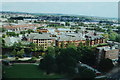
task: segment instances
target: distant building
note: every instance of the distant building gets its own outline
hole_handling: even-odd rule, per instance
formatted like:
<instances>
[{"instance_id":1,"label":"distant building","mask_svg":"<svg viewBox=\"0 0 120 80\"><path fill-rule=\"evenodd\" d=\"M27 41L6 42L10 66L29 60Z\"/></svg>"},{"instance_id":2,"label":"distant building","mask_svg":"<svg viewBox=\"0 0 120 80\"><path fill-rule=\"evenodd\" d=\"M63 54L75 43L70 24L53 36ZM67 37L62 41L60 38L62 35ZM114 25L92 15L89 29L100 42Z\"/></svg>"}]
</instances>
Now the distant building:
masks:
<instances>
[{"instance_id":1,"label":"distant building","mask_svg":"<svg viewBox=\"0 0 120 80\"><path fill-rule=\"evenodd\" d=\"M15 43L21 42L21 38L17 37L7 37L5 38L4 39L6 47L7 46L11 46Z\"/></svg>"},{"instance_id":2,"label":"distant building","mask_svg":"<svg viewBox=\"0 0 120 80\"><path fill-rule=\"evenodd\" d=\"M24 24L18 25L19 24L15 25L7 25L3 26L5 25L1 26L9 31L22 31L30 29L36 30L37 27L41 27L41 25L37 24Z\"/></svg>"},{"instance_id":3,"label":"distant building","mask_svg":"<svg viewBox=\"0 0 120 80\"><path fill-rule=\"evenodd\" d=\"M60 34L69 33L75 33L75 30L67 29L63 28L59 28L55 30L56 33L60 35Z\"/></svg>"},{"instance_id":4,"label":"distant building","mask_svg":"<svg viewBox=\"0 0 120 80\"><path fill-rule=\"evenodd\" d=\"M46 33L50 32L46 29L37 29L37 32Z\"/></svg>"}]
</instances>

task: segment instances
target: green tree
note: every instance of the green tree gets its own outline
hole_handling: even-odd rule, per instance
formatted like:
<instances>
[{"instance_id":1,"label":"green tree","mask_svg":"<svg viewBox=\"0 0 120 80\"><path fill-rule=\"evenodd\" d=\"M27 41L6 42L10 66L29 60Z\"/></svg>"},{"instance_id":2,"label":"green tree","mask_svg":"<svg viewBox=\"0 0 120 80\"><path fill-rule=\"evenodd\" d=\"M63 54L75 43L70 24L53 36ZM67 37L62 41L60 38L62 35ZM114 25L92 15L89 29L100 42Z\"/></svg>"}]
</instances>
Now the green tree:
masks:
<instances>
[{"instance_id":1,"label":"green tree","mask_svg":"<svg viewBox=\"0 0 120 80\"><path fill-rule=\"evenodd\" d=\"M2 38L5 38L7 36L4 34L2 34Z\"/></svg>"},{"instance_id":2,"label":"green tree","mask_svg":"<svg viewBox=\"0 0 120 80\"><path fill-rule=\"evenodd\" d=\"M74 74L75 73L75 69L77 62L77 58L76 60L77 56L76 50L75 50L72 48L67 48L65 49L61 49L59 56L58 54L56 58L56 63L58 68L58 72L61 73Z\"/></svg>"},{"instance_id":3,"label":"green tree","mask_svg":"<svg viewBox=\"0 0 120 80\"><path fill-rule=\"evenodd\" d=\"M64 44L65 43L61 42L61 46L59 47L64 48Z\"/></svg>"},{"instance_id":4,"label":"green tree","mask_svg":"<svg viewBox=\"0 0 120 80\"><path fill-rule=\"evenodd\" d=\"M95 65L96 57L94 49L93 50L91 46L85 46L81 45L83 46L79 46L77 49L79 60L84 63L92 66Z\"/></svg>"},{"instance_id":5,"label":"green tree","mask_svg":"<svg viewBox=\"0 0 120 80\"><path fill-rule=\"evenodd\" d=\"M120 33L120 26L118 26L117 28L118 30L119 35Z\"/></svg>"},{"instance_id":6,"label":"green tree","mask_svg":"<svg viewBox=\"0 0 120 80\"><path fill-rule=\"evenodd\" d=\"M80 31L77 29L76 28L75 33L78 33Z\"/></svg>"},{"instance_id":7,"label":"green tree","mask_svg":"<svg viewBox=\"0 0 120 80\"><path fill-rule=\"evenodd\" d=\"M21 31L20 34L25 34L27 32L25 31Z\"/></svg>"},{"instance_id":8,"label":"green tree","mask_svg":"<svg viewBox=\"0 0 120 80\"><path fill-rule=\"evenodd\" d=\"M42 60L40 62L39 67L44 70L45 70L47 74L50 74L51 72L55 72L56 70L55 58L50 54L46 54Z\"/></svg>"},{"instance_id":9,"label":"green tree","mask_svg":"<svg viewBox=\"0 0 120 80\"><path fill-rule=\"evenodd\" d=\"M1 42L3 48L4 46L5 48L5 41L6 40L2 39L2 44Z\"/></svg>"},{"instance_id":10,"label":"green tree","mask_svg":"<svg viewBox=\"0 0 120 80\"><path fill-rule=\"evenodd\" d=\"M107 32L108 32L109 35L112 31L113 32L111 28L108 28Z\"/></svg>"},{"instance_id":11,"label":"green tree","mask_svg":"<svg viewBox=\"0 0 120 80\"><path fill-rule=\"evenodd\" d=\"M55 57L55 49L53 47L49 47L47 48L48 54L50 54Z\"/></svg>"},{"instance_id":12,"label":"green tree","mask_svg":"<svg viewBox=\"0 0 120 80\"><path fill-rule=\"evenodd\" d=\"M28 29L27 31L29 35L31 32L35 32L31 29Z\"/></svg>"},{"instance_id":13,"label":"green tree","mask_svg":"<svg viewBox=\"0 0 120 80\"><path fill-rule=\"evenodd\" d=\"M106 42L109 38L109 34L107 33L101 35L106 39Z\"/></svg>"},{"instance_id":14,"label":"green tree","mask_svg":"<svg viewBox=\"0 0 120 80\"><path fill-rule=\"evenodd\" d=\"M109 35L109 40L114 41L116 40L116 36L119 35L115 32L111 32Z\"/></svg>"},{"instance_id":15,"label":"green tree","mask_svg":"<svg viewBox=\"0 0 120 80\"><path fill-rule=\"evenodd\" d=\"M116 37L116 41L120 43L120 35L119 33Z\"/></svg>"},{"instance_id":16,"label":"green tree","mask_svg":"<svg viewBox=\"0 0 120 80\"><path fill-rule=\"evenodd\" d=\"M83 79L87 79L94 80L95 77L95 73L91 70L85 67L81 67L78 69L79 71L78 75L79 73L79 78Z\"/></svg>"},{"instance_id":17,"label":"green tree","mask_svg":"<svg viewBox=\"0 0 120 80\"><path fill-rule=\"evenodd\" d=\"M14 32L7 32L5 33L9 36L19 36L19 34L17 34Z\"/></svg>"},{"instance_id":18,"label":"green tree","mask_svg":"<svg viewBox=\"0 0 120 80\"><path fill-rule=\"evenodd\" d=\"M8 31L4 28L2 28L2 32Z\"/></svg>"},{"instance_id":19,"label":"green tree","mask_svg":"<svg viewBox=\"0 0 120 80\"><path fill-rule=\"evenodd\" d=\"M80 26L84 26L84 23L81 22L77 24Z\"/></svg>"},{"instance_id":20,"label":"green tree","mask_svg":"<svg viewBox=\"0 0 120 80\"><path fill-rule=\"evenodd\" d=\"M107 59L102 59L99 64L99 70L103 72L109 72L114 66L111 59L105 58Z\"/></svg>"},{"instance_id":21,"label":"green tree","mask_svg":"<svg viewBox=\"0 0 120 80\"><path fill-rule=\"evenodd\" d=\"M15 42L12 47L14 49L18 49L18 50L22 48L23 46L21 42L15 43L17 42Z\"/></svg>"},{"instance_id":22,"label":"green tree","mask_svg":"<svg viewBox=\"0 0 120 80\"><path fill-rule=\"evenodd\" d=\"M74 43L68 43L67 48L70 48L77 49L77 48Z\"/></svg>"},{"instance_id":23,"label":"green tree","mask_svg":"<svg viewBox=\"0 0 120 80\"><path fill-rule=\"evenodd\" d=\"M19 50L21 51L17 51L17 57L21 57L19 58L23 57L24 52L25 54L24 49Z\"/></svg>"},{"instance_id":24,"label":"green tree","mask_svg":"<svg viewBox=\"0 0 120 80\"><path fill-rule=\"evenodd\" d=\"M15 49L11 52L12 54L12 55L16 56L17 54L16 50Z\"/></svg>"},{"instance_id":25,"label":"green tree","mask_svg":"<svg viewBox=\"0 0 120 80\"><path fill-rule=\"evenodd\" d=\"M68 22L65 23L66 26L70 26L70 23Z\"/></svg>"}]
</instances>

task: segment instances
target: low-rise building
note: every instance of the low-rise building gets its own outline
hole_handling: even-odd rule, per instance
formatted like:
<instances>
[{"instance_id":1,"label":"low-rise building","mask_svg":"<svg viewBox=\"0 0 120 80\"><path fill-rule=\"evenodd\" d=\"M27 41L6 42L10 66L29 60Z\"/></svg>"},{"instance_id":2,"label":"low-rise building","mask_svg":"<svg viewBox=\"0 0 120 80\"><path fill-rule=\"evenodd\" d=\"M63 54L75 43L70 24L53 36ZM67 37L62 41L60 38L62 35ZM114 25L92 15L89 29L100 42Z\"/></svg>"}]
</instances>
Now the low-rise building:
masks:
<instances>
[{"instance_id":1,"label":"low-rise building","mask_svg":"<svg viewBox=\"0 0 120 80\"><path fill-rule=\"evenodd\" d=\"M46 33L50 32L46 29L37 29L37 32Z\"/></svg>"},{"instance_id":2,"label":"low-rise building","mask_svg":"<svg viewBox=\"0 0 120 80\"><path fill-rule=\"evenodd\" d=\"M55 46L55 38L51 37L50 38L50 34L44 33L40 34L36 33L32 33L28 35L27 38L28 41L35 43L39 46L43 47L45 49L52 46Z\"/></svg>"},{"instance_id":3,"label":"low-rise building","mask_svg":"<svg viewBox=\"0 0 120 80\"><path fill-rule=\"evenodd\" d=\"M7 37L5 38L4 39L6 47L7 46L11 46L15 43L21 42L21 38L17 37Z\"/></svg>"},{"instance_id":4,"label":"low-rise building","mask_svg":"<svg viewBox=\"0 0 120 80\"><path fill-rule=\"evenodd\" d=\"M105 40L105 38L103 36L99 35L85 35L87 41L88 40L89 41L89 45L94 46L92 45L97 45L102 43L106 43Z\"/></svg>"},{"instance_id":5,"label":"low-rise building","mask_svg":"<svg viewBox=\"0 0 120 80\"><path fill-rule=\"evenodd\" d=\"M101 47L97 47L97 51L96 49L97 53L97 59L98 61L97 62L99 63L101 59L109 58L110 59L114 60L118 60L119 53L119 49L117 49L113 46L114 47L107 46L103 46Z\"/></svg>"},{"instance_id":6,"label":"low-rise building","mask_svg":"<svg viewBox=\"0 0 120 80\"><path fill-rule=\"evenodd\" d=\"M66 35L60 35L56 37L58 37L56 41L56 45L59 47L63 47L61 46L65 47L69 46L68 45L72 43L76 46L79 46L80 43L83 43L85 46L86 40L82 35L78 34L68 34Z\"/></svg>"},{"instance_id":7,"label":"low-rise building","mask_svg":"<svg viewBox=\"0 0 120 80\"><path fill-rule=\"evenodd\" d=\"M22 25L18 24L20 25L16 24L18 25L3 25L2 27L8 30L9 31L22 31L30 29L35 30L36 30L37 27L41 27L41 25L37 24L20 24Z\"/></svg>"}]
</instances>

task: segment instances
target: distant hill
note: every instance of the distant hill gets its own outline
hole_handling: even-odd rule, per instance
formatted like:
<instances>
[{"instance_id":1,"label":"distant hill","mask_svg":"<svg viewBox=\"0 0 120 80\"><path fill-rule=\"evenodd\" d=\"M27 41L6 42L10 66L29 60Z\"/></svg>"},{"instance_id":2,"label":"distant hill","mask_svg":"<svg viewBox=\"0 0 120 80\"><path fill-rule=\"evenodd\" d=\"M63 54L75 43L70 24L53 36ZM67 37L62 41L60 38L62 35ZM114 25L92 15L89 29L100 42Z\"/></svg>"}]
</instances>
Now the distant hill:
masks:
<instances>
[{"instance_id":1,"label":"distant hill","mask_svg":"<svg viewBox=\"0 0 120 80\"><path fill-rule=\"evenodd\" d=\"M13 14L27 14L39 16L47 16L45 15L50 16L71 16L82 17L95 19L102 20L117 20L117 18L111 18L105 17L91 16L80 15L72 14L68 14L54 13L34 13L22 12L8 11L0 11L0 13Z\"/></svg>"}]
</instances>

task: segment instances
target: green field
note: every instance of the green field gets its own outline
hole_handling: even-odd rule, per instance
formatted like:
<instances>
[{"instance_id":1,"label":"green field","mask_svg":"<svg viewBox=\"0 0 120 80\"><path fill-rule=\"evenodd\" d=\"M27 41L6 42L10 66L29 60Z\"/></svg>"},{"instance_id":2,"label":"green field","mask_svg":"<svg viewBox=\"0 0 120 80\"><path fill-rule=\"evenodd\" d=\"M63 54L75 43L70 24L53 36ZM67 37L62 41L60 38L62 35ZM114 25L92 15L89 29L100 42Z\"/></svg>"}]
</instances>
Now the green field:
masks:
<instances>
[{"instance_id":1,"label":"green field","mask_svg":"<svg viewBox=\"0 0 120 80\"><path fill-rule=\"evenodd\" d=\"M3 75L3 77L8 78L63 78L63 76L62 75L54 74L48 75L44 74L44 72L37 67L39 66L32 64L15 64L12 66L7 66L3 67L5 72Z\"/></svg>"}]
</instances>

